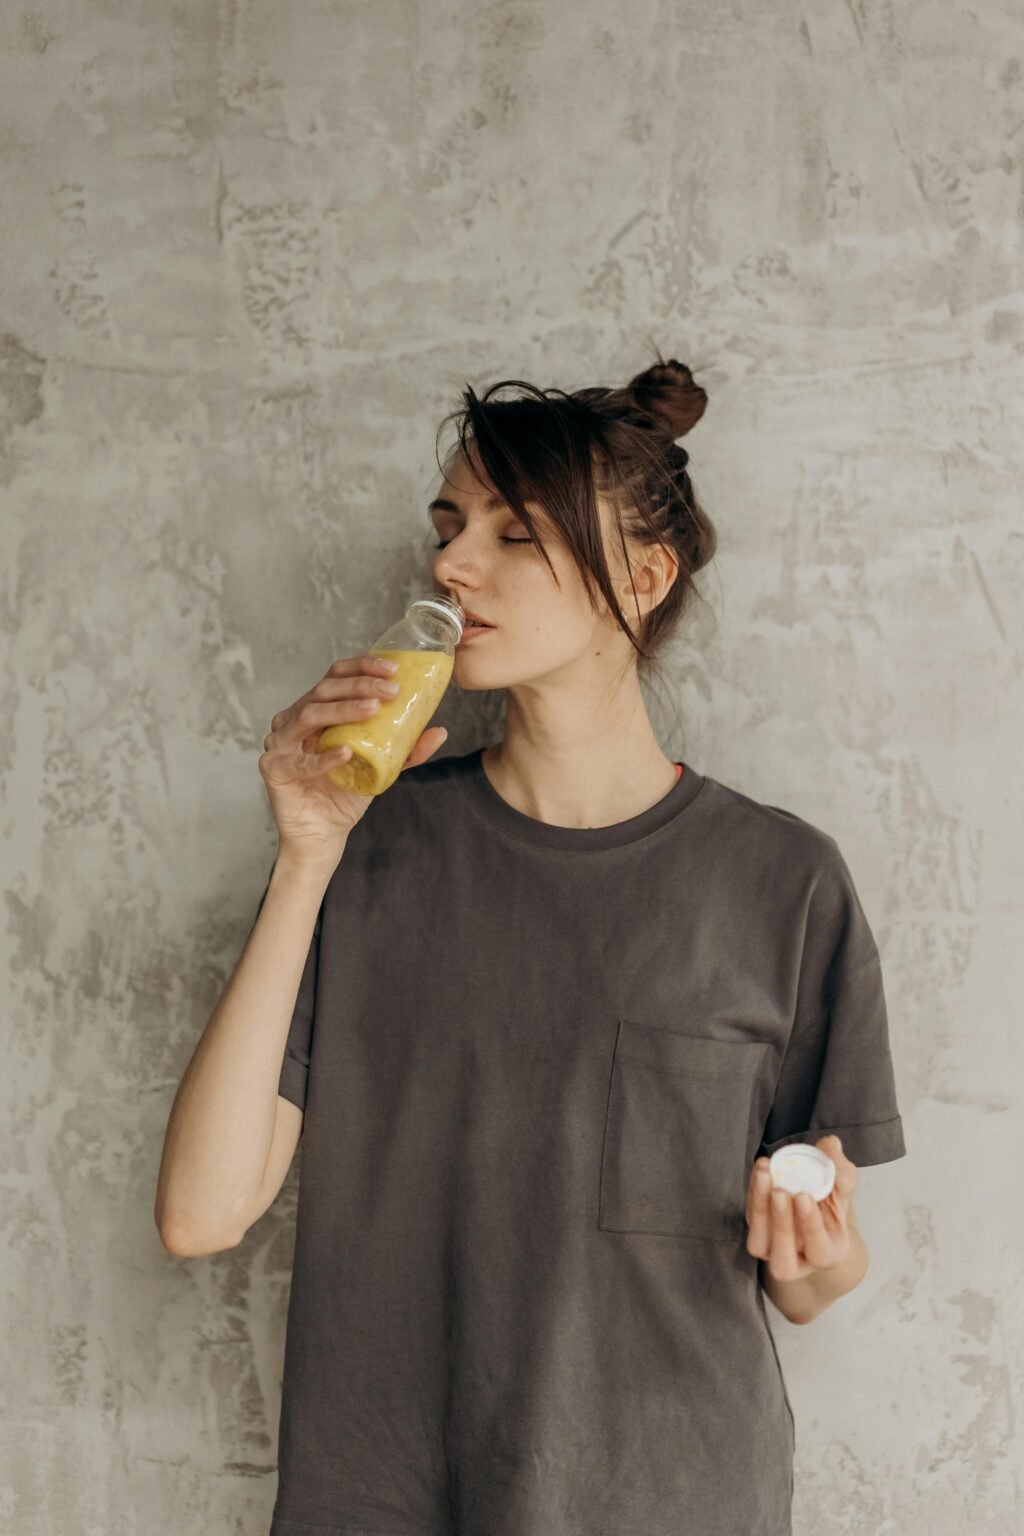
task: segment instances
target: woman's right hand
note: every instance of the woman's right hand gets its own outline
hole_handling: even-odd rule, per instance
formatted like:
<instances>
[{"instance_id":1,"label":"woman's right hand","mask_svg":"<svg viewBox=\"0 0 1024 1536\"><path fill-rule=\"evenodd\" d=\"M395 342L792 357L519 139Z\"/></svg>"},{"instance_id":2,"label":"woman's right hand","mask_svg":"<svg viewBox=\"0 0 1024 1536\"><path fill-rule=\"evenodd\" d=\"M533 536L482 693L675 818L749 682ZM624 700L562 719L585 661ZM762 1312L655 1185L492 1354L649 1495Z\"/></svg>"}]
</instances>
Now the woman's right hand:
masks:
<instances>
[{"instance_id":1,"label":"woman's right hand","mask_svg":"<svg viewBox=\"0 0 1024 1536\"><path fill-rule=\"evenodd\" d=\"M328 726L371 718L376 709L363 707L369 701L394 697L378 685L395 679L384 658L368 654L336 660L322 679L294 703L274 716L258 764L280 837L280 854L298 863L333 868L340 859L348 836L375 798L338 786L327 776L327 770L338 767L352 755L348 746L317 754L315 748L320 735ZM420 735L402 768L417 766L439 749L449 733L442 727L430 727Z\"/></svg>"}]
</instances>

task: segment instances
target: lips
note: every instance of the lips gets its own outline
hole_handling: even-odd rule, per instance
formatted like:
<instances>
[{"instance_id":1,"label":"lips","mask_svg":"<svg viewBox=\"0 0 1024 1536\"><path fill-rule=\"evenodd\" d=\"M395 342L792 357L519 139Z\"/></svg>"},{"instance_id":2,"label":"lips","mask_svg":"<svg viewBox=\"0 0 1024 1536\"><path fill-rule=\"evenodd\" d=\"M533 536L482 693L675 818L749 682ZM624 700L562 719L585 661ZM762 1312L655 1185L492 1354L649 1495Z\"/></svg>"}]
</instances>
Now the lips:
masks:
<instances>
[{"instance_id":1,"label":"lips","mask_svg":"<svg viewBox=\"0 0 1024 1536\"><path fill-rule=\"evenodd\" d=\"M460 646L485 634L494 632L495 627L473 619L473 615L466 613L460 642Z\"/></svg>"}]
</instances>

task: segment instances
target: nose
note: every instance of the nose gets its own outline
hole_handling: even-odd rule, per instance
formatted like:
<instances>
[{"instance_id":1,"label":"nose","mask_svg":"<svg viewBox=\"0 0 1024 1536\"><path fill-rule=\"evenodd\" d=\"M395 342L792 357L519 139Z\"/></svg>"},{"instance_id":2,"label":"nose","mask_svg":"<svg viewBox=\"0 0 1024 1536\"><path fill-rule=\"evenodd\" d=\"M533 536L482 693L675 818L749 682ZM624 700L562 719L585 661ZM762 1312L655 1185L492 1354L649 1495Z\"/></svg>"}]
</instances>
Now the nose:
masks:
<instances>
[{"instance_id":1,"label":"nose","mask_svg":"<svg viewBox=\"0 0 1024 1536\"><path fill-rule=\"evenodd\" d=\"M461 550L453 547L457 540L451 542L442 550L437 552L432 562L432 573L435 585L448 595L462 602L461 589L470 590L479 585L480 565L469 553L463 537Z\"/></svg>"}]
</instances>

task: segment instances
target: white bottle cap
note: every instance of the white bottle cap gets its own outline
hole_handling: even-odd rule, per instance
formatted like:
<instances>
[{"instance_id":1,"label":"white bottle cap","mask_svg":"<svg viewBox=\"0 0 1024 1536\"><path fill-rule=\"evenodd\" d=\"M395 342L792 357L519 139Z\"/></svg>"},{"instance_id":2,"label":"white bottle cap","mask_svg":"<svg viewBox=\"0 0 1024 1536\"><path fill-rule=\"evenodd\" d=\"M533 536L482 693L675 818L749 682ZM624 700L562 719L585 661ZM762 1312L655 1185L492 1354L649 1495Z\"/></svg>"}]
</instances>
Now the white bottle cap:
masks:
<instances>
[{"instance_id":1,"label":"white bottle cap","mask_svg":"<svg viewBox=\"0 0 1024 1536\"><path fill-rule=\"evenodd\" d=\"M783 1189L794 1195L805 1192L817 1201L824 1200L834 1188L836 1165L828 1155L811 1144L797 1143L779 1148L769 1159L769 1169L773 1188Z\"/></svg>"}]
</instances>

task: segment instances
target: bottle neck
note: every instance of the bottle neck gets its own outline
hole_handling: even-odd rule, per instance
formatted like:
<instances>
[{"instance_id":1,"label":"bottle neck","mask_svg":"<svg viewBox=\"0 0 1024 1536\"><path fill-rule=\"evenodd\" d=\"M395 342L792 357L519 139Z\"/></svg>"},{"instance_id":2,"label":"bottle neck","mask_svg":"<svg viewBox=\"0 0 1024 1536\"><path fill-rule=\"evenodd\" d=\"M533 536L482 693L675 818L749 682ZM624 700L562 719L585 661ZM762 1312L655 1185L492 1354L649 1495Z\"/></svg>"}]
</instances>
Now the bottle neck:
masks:
<instances>
[{"instance_id":1,"label":"bottle neck","mask_svg":"<svg viewBox=\"0 0 1024 1536\"><path fill-rule=\"evenodd\" d=\"M464 612L459 604L441 594L432 597L417 599L409 605L407 615L414 623L418 612L424 618L428 613L431 619L445 626L453 644L457 644L461 638L465 620Z\"/></svg>"}]
</instances>

